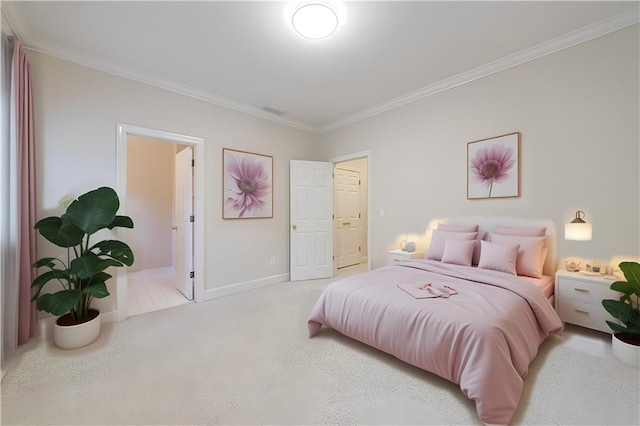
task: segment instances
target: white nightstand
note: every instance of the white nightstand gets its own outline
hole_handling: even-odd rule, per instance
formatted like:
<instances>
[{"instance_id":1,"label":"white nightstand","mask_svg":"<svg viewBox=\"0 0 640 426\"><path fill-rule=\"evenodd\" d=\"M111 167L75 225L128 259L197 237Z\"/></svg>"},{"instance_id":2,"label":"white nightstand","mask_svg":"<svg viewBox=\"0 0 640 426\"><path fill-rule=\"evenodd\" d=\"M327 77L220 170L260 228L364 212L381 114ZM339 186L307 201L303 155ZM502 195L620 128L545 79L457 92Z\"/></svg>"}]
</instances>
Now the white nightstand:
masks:
<instances>
[{"instance_id":1,"label":"white nightstand","mask_svg":"<svg viewBox=\"0 0 640 426\"><path fill-rule=\"evenodd\" d=\"M388 265L390 265L401 260L420 259L424 258L424 251L419 251L409 252L398 249L387 252L387 261Z\"/></svg>"},{"instance_id":2,"label":"white nightstand","mask_svg":"<svg viewBox=\"0 0 640 426\"><path fill-rule=\"evenodd\" d=\"M612 291L609 287L616 280L597 276L585 275L579 272L570 272L562 270L556 272L555 279L555 304L556 310L563 321L600 331L610 333L612 332L605 320L617 322L617 320L608 314L601 304L603 299L619 299L620 293Z\"/></svg>"}]
</instances>

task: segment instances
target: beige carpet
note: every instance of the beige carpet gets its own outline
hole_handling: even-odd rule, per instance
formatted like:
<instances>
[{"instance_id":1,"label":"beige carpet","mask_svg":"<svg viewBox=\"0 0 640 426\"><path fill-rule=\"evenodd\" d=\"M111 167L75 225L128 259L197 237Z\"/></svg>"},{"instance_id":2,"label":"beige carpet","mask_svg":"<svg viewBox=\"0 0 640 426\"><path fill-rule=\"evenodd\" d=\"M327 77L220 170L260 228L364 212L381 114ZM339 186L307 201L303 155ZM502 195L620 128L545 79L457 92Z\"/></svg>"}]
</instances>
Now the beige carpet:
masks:
<instances>
[{"instance_id":1,"label":"beige carpet","mask_svg":"<svg viewBox=\"0 0 640 426\"><path fill-rule=\"evenodd\" d=\"M480 424L473 403L465 398L457 386L328 330L310 340L307 336L306 318L327 280L299 283L285 283L199 304L191 304L133 317L124 322L105 325L97 341L82 350L66 351L55 348L49 335L31 342L15 367L7 373L2 383L2 424L395 424ZM590 355L571 349L564 338L550 338L545 342L526 379L525 393L513 424L639 424L639 371L612 360Z\"/></svg>"}]
</instances>

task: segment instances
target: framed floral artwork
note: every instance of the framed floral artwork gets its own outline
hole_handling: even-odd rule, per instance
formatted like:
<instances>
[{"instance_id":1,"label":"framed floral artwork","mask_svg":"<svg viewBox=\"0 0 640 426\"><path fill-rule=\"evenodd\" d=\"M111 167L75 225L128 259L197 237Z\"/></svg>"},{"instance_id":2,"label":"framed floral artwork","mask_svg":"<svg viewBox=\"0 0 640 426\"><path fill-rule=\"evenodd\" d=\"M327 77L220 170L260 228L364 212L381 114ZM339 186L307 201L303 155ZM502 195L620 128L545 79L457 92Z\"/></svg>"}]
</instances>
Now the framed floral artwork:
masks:
<instances>
[{"instance_id":1,"label":"framed floral artwork","mask_svg":"<svg viewBox=\"0 0 640 426\"><path fill-rule=\"evenodd\" d=\"M520 133L517 132L471 142L467 143L467 199L505 198L507 197L519 197L519 176L520 172L519 161Z\"/></svg>"},{"instance_id":2,"label":"framed floral artwork","mask_svg":"<svg viewBox=\"0 0 640 426\"><path fill-rule=\"evenodd\" d=\"M259 154L223 148L223 219L269 218L273 218L273 157Z\"/></svg>"}]
</instances>

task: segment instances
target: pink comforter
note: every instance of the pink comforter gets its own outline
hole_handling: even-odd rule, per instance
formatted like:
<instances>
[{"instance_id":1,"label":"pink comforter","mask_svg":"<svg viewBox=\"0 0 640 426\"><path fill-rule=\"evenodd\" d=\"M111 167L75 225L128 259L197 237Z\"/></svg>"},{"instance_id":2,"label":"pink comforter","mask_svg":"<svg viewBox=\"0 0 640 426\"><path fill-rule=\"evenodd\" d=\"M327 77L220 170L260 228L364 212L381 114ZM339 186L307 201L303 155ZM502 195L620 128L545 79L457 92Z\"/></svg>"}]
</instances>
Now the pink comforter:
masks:
<instances>
[{"instance_id":1,"label":"pink comforter","mask_svg":"<svg viewBox=\"0 0 640 426\"><path fill-rule=\"evenodd\" d=\"M485 424L509 424L516 410L523 390L523 380L539 346L550 333L561 333L562 322L549 302L539 289L531 284L504 273L425 260L412 260L385 267L357 276L337 281L327 287L313 308L308 321L310 336L317 334L323 325L334 329L345 335L388 353L408 363L436 374L459 385L465 395L475 401L478 415ZM459 293L449 298L417 299L398 288L397 284L431 282L435 285L447 284L456 289Z\"/></svg>"}]
</instances>

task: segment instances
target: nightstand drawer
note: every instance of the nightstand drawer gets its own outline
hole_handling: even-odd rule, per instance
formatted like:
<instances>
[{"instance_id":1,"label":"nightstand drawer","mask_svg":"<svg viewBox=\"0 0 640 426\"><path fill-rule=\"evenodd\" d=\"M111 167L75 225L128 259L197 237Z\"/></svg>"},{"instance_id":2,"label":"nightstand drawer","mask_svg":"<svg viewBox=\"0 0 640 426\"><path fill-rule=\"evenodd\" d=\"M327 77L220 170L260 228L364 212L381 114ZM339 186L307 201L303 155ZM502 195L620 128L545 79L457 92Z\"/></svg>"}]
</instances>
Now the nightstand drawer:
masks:
<instances>
[{"instance_id":1,"label":"nightstand drawer","mask_svg":"<svg viewBox=\"0 0 640 426\"><path fill-rule=\"evenodd\" d=\"M606 332L611 333L611 328L606 324L606 320L617 322L614 318L610 316L602 306L578 302L576 301L563 299L559 305L559 316L565 321L570 323L579 325Z\"/></svg>"},{"instance_id":2,"label":"nightstand drawer","mask_svg":"<svg viewBox=\"0 0 640 426\"><path fill-rule=\"evenodd\" d=\"M559 279L559 293L556 297L568 298L584 302L600 305L603 299L619 299L619 294L611 290L608 285L604 285L600 283L585 281L581 281L560 277Z\"/></svg>"}]
</instances>

